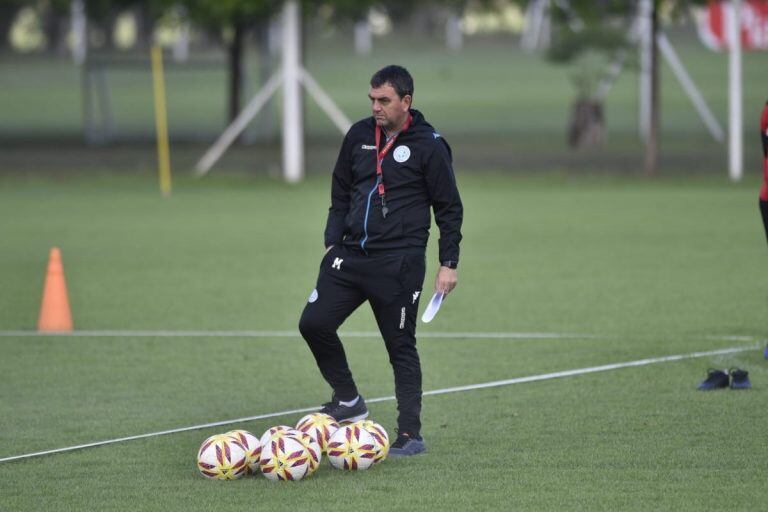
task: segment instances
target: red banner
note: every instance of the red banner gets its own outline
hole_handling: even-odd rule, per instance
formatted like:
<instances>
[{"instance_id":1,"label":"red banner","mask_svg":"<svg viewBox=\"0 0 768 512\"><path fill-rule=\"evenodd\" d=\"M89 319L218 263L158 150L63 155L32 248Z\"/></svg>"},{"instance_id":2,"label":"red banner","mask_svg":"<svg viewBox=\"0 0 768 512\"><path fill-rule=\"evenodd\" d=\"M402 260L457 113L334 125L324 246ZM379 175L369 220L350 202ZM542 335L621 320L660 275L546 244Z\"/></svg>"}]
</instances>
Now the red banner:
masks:
<instances>
[{"instance_id":1,"label":"red banner","mask_svg":"<svg viewBox=\"0 0 768 512\"><path fill-rule=\"evenodd\" d=\"M695 10L698 33L701 40L706 46L715 51L727 50L729 46L729 24L734 14L733 1L711 1L707 7ZM741 5L739 25L740 27L741 43L744 50L768 50L768 0L742 0Z\"/></svg>"}]
</instances>

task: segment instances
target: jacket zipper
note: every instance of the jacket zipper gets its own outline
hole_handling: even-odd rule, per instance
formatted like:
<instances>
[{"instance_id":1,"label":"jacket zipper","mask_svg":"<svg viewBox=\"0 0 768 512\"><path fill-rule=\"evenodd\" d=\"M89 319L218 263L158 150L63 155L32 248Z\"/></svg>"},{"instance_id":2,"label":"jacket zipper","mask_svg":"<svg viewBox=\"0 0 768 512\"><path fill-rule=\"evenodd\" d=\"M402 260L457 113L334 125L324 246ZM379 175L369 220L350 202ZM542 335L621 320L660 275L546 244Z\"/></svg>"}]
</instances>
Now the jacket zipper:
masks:
<instances>
[{"instance_id":1,"label":"jacket zipper","mask_svg":"<svg viewBox=\"0 0 768 512\"><path fill-rule=\"evenodd\" d=\"M378 185L378 176L375 183L368 195L367 203L366 212L364 219L364 237L360 244L363 251L367 253L364 246L368 238L367 225L371 204L371 199L373 194L376 190Z\"/></svg>"}]
</instances>

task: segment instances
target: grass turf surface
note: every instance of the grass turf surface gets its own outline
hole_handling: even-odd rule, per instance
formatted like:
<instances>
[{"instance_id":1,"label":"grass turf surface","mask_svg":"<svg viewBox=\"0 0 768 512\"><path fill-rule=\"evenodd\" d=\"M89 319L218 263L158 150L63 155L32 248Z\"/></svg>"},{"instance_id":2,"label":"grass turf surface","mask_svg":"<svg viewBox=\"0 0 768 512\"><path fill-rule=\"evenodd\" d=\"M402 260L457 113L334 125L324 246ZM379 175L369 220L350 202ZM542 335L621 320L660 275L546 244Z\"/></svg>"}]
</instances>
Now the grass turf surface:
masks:
<instances>
[{"instance_id":1,"label":"grass turf surface","mask_svg":"<svg viewBox=\"0 0 768 512\"><path fill-rule=\"evenodd\" d=\"M361 474L344 474L324 465L316 475L295 485L272 484L261 477L226 483L206 481L195 472L194 455L201 441L220 427L0 465L0 510L166 509L341 508L357 501L385 509L650 509L753 508L767 499L764 389L768 366L758 349L743 353L425 398L423 420L429 455L406 460L391 460ZM710 338L725 335L760 336L765 315L764 241L756 207L756 183L733 186L718 178L645 181L636 178L525 176L479 173L458 175L467 215L459 287L434 322L418 332L547 331L602 335L568 340L419 339L425 390L751 343ZM292 330L316 278L328 192L327 178L317 176L298 186L247 176L215 175L199 183L180 178L172 199L161 200L149 175L104 175L62 178L0 177L0 287L0 330L34 328L48 247L62 247L76 329ZM0 457L318 404L329 394L300 338L125 338L0 337ZM391 395L391 372L380 340L349 337L345 347L364 396ZM754 390L699 393L694 388L708 366L748 368ZM372 331L375 323L365 305L343 327L350 331ZM372 417L394 432L394 403L371 404ZM259 432L274 424L296 422L298 415L232 426ZM433 232L425 294L436 271Z\"/></svg>"}]
</instances>

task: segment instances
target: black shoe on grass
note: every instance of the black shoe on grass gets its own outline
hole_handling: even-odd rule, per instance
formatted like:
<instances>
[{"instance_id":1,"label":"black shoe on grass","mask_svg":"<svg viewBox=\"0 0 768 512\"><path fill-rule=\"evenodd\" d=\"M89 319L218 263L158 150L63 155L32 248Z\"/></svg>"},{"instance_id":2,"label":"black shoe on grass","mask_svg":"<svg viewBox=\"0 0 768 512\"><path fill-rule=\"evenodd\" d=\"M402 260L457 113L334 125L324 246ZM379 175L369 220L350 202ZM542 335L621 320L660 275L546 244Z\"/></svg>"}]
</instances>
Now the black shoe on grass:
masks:
<instances>
[{"instance_id":1,"label":"black shoe on grass","mask_svg":"<svg viewBox=\"0 0 768 512\"><path fill-rule=\"evenodd\" d=\"M730 385L731 389L751 389L751 384L748 377L748 372L744 370L737 368L733 368L729 371L732 380Z\"/></svg>"},{"instance_id":2,"label":"black shoe on grass","mask_svg":"<svg viewBox=\"0 0 768 512\"><path fill-rule=\"evenodd\" d=\"M726 388L729 386L729 376L725 371L714 369L708 370L708 375L706 379L700 383L697 390L712 390Z\"/></svg>"},{"instance_id":3,"label":"black shoe on grass","mask_svg":"<svg viewBox=\"0 0 768 512\"><path fill-rule=\"evenodd\" d=\"M395 442L390 446L389 453L389 457L398 457L415 455L426 452L426 447L422 437L412 436L405 432L402 433L398 432L398 436Z\"/></svg>"},{"instance_id":4,"label":"black shoe on grass","mask_svg":"<svg viewBox=\"0 0 768 512\"><path fill-rule=\"evenodd\" d=\"M350 423L362 420L368 417L369 413L364 400L362 396L359 396L357 402L352 406L347 406L340 404L334 392L331 402L324 403L319 412L330 415L338 422Z\"/></svg>"}]
</instances>

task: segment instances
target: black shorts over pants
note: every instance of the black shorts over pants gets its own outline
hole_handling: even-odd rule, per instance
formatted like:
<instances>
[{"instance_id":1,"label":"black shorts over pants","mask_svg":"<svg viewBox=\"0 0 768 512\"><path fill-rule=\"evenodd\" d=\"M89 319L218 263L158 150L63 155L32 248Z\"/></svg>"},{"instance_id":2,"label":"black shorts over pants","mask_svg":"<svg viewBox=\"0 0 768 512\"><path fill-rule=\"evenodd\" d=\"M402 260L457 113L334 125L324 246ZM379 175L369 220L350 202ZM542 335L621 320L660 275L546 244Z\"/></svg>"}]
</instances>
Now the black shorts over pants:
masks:
<instances>
[{"instance_id":1,"label":"black shorts over pants","mask_svg":"<svg viewBox=\"0 0 768 512\"><path fill-rule=\"evenodd\" d=\"M422 388L422 376L415 335L418 306L425 274L425 256L423 250L366 254L362 250L341 246L332 248L322 259L317 285L304 309L299 325L300 331L312 351L322 375L341 401L353 400L358 394L337 330L350 314L367 300L371 306L384 341L394 373L398 412L398 429L419 436Z\"/></svg>"}]
</instances>

